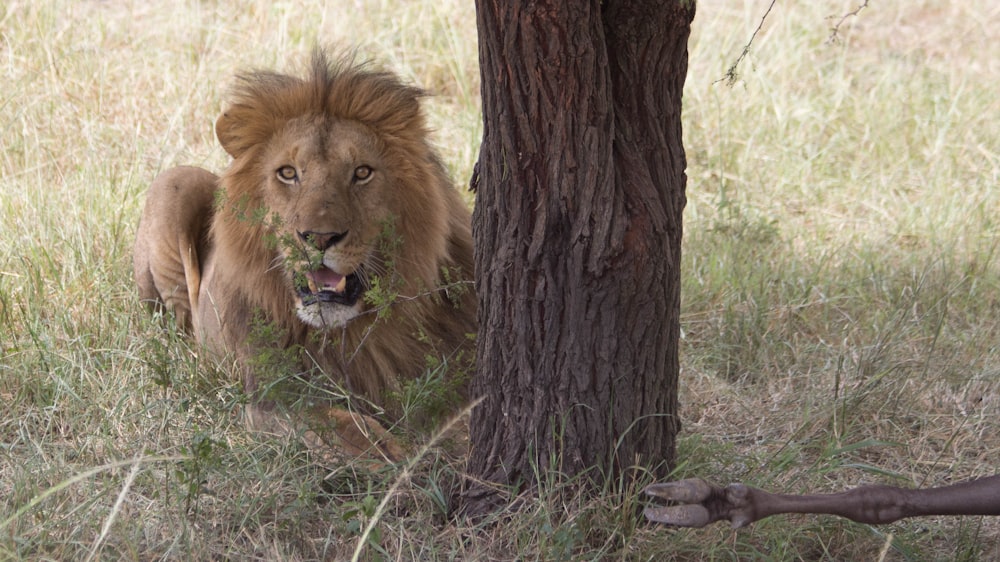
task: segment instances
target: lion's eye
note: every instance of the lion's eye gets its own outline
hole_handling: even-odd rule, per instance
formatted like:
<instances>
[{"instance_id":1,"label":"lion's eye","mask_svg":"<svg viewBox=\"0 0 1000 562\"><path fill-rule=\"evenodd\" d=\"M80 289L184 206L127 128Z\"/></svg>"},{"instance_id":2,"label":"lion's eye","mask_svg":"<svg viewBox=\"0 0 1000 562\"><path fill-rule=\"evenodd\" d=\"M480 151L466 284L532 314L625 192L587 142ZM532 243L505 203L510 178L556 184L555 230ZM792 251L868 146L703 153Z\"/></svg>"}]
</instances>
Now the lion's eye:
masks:
<instances>
[{"instance_id":1,"label":"lion's eye","mask_svg":"<svg viewBox=\"0 0 1000 562\"><path fill-rule=\"evenodd\" d=\"M354 171L354 178L353 178L356 183L365 183L372 178L374 172L372 168L366 165L362 165L357 167Z\"/></svg>"},{"instance_id":2,"label":"lion's eye","mask_svg":"<svg viewBox=\"0 0 1000 562\"><path fill-rule=\"evenodd\" d=\"M279 168L276 172L277 179L282 182L288 184L294 184L298 179L298 173L294 166L286 165Z\"/></svg>"}]
</instances>

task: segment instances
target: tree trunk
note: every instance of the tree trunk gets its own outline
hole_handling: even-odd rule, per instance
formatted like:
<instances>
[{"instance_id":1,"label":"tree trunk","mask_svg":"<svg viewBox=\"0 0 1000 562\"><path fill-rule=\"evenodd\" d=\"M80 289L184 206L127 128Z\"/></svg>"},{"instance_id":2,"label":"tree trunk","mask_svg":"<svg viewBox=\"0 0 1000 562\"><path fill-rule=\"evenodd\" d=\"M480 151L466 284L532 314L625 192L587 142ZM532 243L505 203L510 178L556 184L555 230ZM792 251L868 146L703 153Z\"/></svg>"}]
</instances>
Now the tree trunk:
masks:
<instances>
[{"instance_id":1,"label":"tree trunk","mask_svg":"<svg viewBox=\"0 0 1000 562\"><path fill-rule=\"evenodd\" d=\"M532 484L535 467L576 475L595 467L606 478L637 464L663 471L673 462L676 432L679 319L679 274L686 164L681 135L681 97L687 66L687 42L695 3L675 0L649 1L477 0L484 122L484 134L479 159L474 229L480 332L473 395L486 397L472 413L470 474L487 482ZM467 495L471 512L491 501L481 491Z\"/></svg>"}]
</instances>

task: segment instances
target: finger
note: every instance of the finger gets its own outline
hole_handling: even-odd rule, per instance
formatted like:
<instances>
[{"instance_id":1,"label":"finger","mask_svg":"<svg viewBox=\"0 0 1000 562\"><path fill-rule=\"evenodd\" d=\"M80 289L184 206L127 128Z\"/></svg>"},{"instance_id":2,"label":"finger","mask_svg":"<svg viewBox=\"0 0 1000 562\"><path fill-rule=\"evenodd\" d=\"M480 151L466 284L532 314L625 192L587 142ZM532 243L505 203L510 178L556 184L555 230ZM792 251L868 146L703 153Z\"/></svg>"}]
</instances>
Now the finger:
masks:
<instances>
[{"instance_id":1,"label":"finger","mask_svg":"<svg viewBox=\"0 0 1000 562\"><path fill-rule=\"evenodd\" d=\"M674 501L684 503L700 503L708 498L712 491L711 485L699 478L693 478L673 482L653 484L645 488L645 494L670 501Z\"/></svg>"},{"instance_id":2,"label":"finger","mask_svg":"<svg viewBox=\"0 0 1000 562\"><path fill-rule=\"evenodd\" d=\"M649 508L644 509L644 514L647 519L654 522L675 526L684 527L693 527L698 528L706 526L711 520L708 510L700 505L695 504L689 505Z\"/></svg>"}]
</instances>

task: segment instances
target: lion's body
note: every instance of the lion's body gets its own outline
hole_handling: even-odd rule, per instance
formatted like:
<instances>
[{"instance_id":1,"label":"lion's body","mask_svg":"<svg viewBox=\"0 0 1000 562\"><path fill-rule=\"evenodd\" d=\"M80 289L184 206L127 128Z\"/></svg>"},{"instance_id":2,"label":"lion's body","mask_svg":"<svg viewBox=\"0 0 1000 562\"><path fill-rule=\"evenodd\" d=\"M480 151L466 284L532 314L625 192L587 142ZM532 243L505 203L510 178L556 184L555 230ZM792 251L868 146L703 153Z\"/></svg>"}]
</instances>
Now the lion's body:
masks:
<instances>
[{"instance_id":1,"label":"lion's body","mask_svg":"<svg viewBox=\"0 0 1000 562\"><path fill-rule=\"evenodd\" d=\"M302 372L311 371L398 416L397 395L402 383L423 375L429 353L447 359L470 351L469 334L475 332L475 299L470 282L473 271L470 214L429 143L419 104L420 92L383 73L333 67L319 54L308 80L264 72L243 76L230 106L216 124L217 136L234 161L220 177L196 168L177 168L164 172L151 185L136 244L136 274L141 297L173 308L182 326L190 325L196 338L218 357L234 357L249 393L259 393L260 376L255 367L261 344L299 353ZM361 294L374 287L389 297L388 314L379 315Z\"/></svg>"}]
</instances>

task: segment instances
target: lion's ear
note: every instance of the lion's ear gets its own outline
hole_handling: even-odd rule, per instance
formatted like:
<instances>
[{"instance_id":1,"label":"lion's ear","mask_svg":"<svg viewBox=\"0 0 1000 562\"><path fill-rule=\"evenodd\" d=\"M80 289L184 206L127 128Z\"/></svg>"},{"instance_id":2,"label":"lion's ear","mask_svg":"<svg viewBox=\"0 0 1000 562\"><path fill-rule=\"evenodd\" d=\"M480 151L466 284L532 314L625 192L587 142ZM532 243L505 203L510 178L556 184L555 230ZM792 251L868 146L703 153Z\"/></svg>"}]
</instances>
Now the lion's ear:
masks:
<instances>
[{"instance_id":1,"label":"lion's ear","mask_svg":"<svg viewBox=\"0 0 1000 562\"><path fill-rule=\"evenodd\" d=\"M238 136L235 131L235 125L234 120L229 114L224 112L217 120L215 126L216 135L222 146L233 158L237 158L244 148L237 142Z\"/></svg>"}]
</instances>

